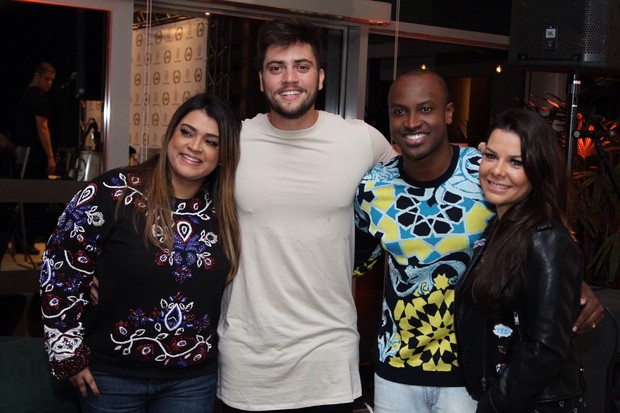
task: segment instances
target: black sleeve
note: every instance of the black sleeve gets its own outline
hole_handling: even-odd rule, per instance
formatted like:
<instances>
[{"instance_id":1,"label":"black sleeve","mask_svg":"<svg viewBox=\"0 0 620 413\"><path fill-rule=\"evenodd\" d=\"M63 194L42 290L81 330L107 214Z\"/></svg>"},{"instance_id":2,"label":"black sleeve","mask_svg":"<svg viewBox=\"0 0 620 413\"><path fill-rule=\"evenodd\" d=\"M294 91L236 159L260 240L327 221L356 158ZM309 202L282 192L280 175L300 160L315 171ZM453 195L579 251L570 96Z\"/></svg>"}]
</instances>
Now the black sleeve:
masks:
<instances>
[{"instance_id":1,"label":"black sleeve","mask_svg":"<svg viewBox=\"0 0 620 413\"><path fill-rule=\"evenodd\" d=\"M354 274L357 275L362 275L367 272L373 267L377 260L378 255L381 253L381 248L379 239L357 228L355 230L355 239Z\"/></svg>"}]
</instances>

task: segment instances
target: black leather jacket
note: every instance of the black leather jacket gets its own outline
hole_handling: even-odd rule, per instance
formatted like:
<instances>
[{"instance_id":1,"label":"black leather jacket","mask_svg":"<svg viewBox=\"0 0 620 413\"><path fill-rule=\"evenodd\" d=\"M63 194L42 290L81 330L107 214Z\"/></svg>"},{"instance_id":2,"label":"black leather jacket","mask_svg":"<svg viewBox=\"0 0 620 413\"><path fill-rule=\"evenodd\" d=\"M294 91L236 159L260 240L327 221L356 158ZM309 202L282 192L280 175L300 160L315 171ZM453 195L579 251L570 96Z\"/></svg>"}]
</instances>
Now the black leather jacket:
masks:
<instances>
[{"instance_id":1,"label":"black leather jacket","mask_svg":"<svg viewBox=\"0 0 620 413\"><path fill-rule=\"evenodd\" d=\"M519 307L505 311L501 316L492 319L481 313L474 304L464 282L480 258L486 233L479 242L467 271L456 286L456 330L459 347L459 362L469 392L478 402L477 413L498 412L519 412L541 402L568 399L584 392L581 368L577 352L572 339L571 329L578 314L583 270L583 258L580 250L564 227L558 224L544 223L537 228L528 251L525 275L526 287Z\"/></svg>"}]
</instances>

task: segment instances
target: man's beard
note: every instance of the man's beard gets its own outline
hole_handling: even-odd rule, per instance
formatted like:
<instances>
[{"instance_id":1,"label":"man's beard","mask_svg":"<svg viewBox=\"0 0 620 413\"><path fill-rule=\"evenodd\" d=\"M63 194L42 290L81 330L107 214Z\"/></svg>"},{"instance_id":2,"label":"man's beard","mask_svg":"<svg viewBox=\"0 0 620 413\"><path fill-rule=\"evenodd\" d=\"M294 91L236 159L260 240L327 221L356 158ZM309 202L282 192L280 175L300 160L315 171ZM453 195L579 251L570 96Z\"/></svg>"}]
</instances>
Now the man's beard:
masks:
<instances>
[{"instance_id":1,"label":"man's beard","mask_svg":"<svg viewBox=\"0 0 620 413\"><path fill-rule=\"evenodd\" d=\"M312 93L308 93L307 98L301 105L293 109L287 109L281 106L278 101L273 98L269 95L265 95L268 101L271 110L284 118L293 120L301 117L310 111L314 106L317 98L318 90L319 89L315 89Z\"/></svg>"}]
</instances>

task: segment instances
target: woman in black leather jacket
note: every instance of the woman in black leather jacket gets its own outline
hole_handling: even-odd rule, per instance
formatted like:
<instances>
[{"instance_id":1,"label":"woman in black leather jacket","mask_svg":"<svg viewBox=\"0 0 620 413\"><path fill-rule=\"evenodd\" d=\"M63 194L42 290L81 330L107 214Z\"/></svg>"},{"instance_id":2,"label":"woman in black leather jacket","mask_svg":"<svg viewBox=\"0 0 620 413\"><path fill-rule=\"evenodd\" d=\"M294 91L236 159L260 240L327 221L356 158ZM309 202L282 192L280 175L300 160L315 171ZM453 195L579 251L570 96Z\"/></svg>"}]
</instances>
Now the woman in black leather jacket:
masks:
<instances>
[{"instance_id":1,"label":"woman in black leather jacket","mask_svg":"<svg viewBox=\"0 0 620 413\"><path fill-rule=\"evenodd\" d=\"M569 182L560 149L553 131L538 113L522 109L512 109L498 115L494 120L480 167L480 182L486 198L496 206L497 216L477 244L468 270L456 288L456 329L459 346L459 361L469 391L478 402L477 412L585 412L586 406L581 368L571 334L572 325L578 314L580 290L583 274L583 257L567 226Z\"/></svg>"}]
</instances>

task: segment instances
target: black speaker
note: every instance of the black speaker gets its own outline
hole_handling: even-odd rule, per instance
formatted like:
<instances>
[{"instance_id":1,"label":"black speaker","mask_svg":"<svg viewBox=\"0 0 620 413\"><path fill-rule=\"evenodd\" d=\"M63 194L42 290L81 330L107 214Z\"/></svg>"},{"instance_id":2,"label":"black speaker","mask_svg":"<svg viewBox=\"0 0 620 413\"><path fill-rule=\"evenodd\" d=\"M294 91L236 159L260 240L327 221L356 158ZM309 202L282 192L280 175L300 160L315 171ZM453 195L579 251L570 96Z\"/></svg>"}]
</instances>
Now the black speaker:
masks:
<instances>
[{"instance_id":1,"label":"black speaker","mask_svg":"<svg viewBox=\"0 0 620 413\"><path fill-rule=\"evenodd\" d=\"M509 60L512 65L536 69L592 70L619 72L620 68L620 0L513 0L512 7L509 52Z\"/></svg>"}]
</instances>

